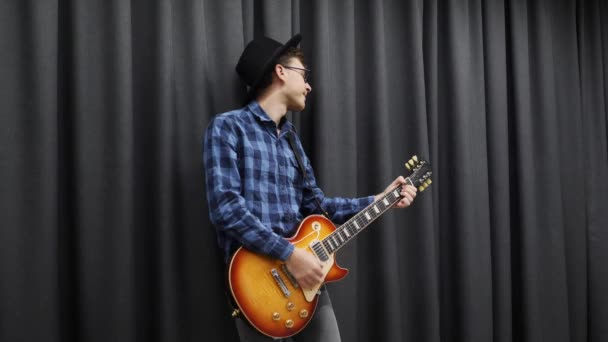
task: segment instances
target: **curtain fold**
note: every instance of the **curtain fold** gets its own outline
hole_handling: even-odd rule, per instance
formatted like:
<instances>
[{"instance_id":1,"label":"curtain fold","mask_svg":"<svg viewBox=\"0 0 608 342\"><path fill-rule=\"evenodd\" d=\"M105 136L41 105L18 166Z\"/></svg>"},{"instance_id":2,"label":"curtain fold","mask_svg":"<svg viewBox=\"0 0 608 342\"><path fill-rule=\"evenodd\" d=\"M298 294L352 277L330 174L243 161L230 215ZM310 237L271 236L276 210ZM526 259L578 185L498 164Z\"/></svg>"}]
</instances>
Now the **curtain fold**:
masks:
<instances>
[{"instance_id":1,"label":"curtain fold","mask_svg":"<svg viewBox=\"0 0 608 342\"><path fill-rule=\"evenodd\" d=\"M608 341L608 273L604 264L608 251L608 5L599 0L469 1L376 0L314 1L187 1L181 0L0 1L0 341L236 341L225 292L225 271L207 213L201 153L202 133L213 115L241 106L246 90L233 69L243 48L255 36L266 35L283 42L299 31L312 78L312 92L303 113L290 113L315 169L318 181L328 196L363 196L380 192L397 175L406 173L403 165L414 153L433 164L433 183L407 210L392 210L340 252L336 260L352 272L344 281L328 285L344 341Z\"/></svg>"}]
</instances>

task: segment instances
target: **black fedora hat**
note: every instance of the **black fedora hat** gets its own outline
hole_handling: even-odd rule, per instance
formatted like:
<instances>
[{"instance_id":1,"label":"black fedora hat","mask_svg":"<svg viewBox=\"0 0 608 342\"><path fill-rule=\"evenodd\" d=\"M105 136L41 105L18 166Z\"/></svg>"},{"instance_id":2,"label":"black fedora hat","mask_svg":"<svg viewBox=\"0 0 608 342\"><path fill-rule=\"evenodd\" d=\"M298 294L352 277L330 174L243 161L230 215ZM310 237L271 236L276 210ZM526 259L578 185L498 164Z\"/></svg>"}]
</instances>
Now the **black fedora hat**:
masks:
<instances>
[{"instance_id":1,"label":"black fedora hat","mask_svg":"<svg viewBox=\"0 0 608 342\"><path fill-rule=\"evenodd\" d=\"M278 57L291 47L295 47L301 42L301 33L295 35L284 44L282 44L277 41L267 37L263 37L257 38L248 43L239 60L236 67L236 71L242 81L244 81L250 88L247 95L247 99L251 99L264 76L275 64Z\"/></svg>"}]
</instances>

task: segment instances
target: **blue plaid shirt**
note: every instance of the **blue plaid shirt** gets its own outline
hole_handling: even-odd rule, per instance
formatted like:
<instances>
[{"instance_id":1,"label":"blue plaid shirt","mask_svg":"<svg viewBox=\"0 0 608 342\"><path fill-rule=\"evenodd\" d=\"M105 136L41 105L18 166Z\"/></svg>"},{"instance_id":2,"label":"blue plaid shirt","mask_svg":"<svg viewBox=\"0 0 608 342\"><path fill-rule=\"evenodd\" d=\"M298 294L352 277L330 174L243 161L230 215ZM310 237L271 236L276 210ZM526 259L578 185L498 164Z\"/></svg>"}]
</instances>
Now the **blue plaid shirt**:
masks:
<instances>
[{"instance_id":1,"label":"blue plaid shirt","mask_svg":"<svg viewBox=\"0 0 608 342\"><path fill-rule=\"evenodd\" d=\"M219 246L223 248L227 261L236 248L242 245L255 252L286 260L292 253L293 247L285 238L294 234L299 222L306 216L317 212L316 197L333 222L341 224L373 202L373 196L355 199L337 198L327 198L317 186L313 170L291 123L286 120L281 121L281 132L277 136L277 126L254 100L243 108L218 115L210 122L205 134L203 153L206 176L206 187L210 218L216 228ZM288 140L289 132L294 132L296 145L306 169L307 184L300 173L297 161Z\"/></svg>"}]
</instances>

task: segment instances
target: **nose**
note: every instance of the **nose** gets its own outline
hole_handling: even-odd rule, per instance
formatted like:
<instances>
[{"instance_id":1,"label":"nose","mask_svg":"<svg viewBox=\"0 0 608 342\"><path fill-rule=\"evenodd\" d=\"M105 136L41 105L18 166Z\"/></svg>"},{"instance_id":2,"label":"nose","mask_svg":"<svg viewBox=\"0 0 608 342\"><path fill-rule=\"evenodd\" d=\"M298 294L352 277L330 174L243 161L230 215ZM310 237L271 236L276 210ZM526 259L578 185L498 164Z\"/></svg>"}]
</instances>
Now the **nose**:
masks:
<instances>
[{"instance_id":1,"label":"nose","mask_svg":"<svg viewBox=\"0 0 608 342\"><path fill-rule=\"evenodd\" d=\"M311 92L312 90L312 88L308 82L306 82L305 87L306 85L307 94Z\"/></svg>"}]
</instances>

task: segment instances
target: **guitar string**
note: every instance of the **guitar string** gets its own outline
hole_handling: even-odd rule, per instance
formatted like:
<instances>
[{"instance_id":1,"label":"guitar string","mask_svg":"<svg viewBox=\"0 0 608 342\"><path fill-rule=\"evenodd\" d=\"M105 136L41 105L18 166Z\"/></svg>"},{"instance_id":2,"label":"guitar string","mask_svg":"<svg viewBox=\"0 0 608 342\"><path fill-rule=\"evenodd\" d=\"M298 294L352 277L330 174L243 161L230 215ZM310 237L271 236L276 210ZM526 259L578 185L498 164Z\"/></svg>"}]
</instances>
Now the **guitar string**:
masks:
<instances>
[{"instance_id":1,"label":"guitar string","mask_svg":"<svg viewBox=\"0 0 608 342\"><path fill-rule=\"evenodd\" d=\"M395 204L399 200L404 196L394 196L395 189L400 193L402 186L400 185L391 190L389 194L372 203L354 216L321 241L321 243L325 249L331 253L335 252L357 235L366 227L374 221ZM406 179L406 184L414 185L411 179L411 177L421 170L421 168L417 168ZM376 213L372 208L379 205L383 209ZM345 230L352 235L344 237L340 234ZM362 226L353 230L353 226L355 223ZM364 218L366 213L369 215L370 219ZM332 238L336 247L333 246L330 239ZM383 200L387 200L389 204L385 205ZM424 161L418 166L425 166ZM340 237L340 239L336 239L336 235Z\"/></svg>"},{"instance_id":2,"label":"guitar string","mask_svg":"<svg viewBox=\"0 0 608 342\"><path fill-rule=\"evenodd\" d=\"M397 190L400 192L402 186L398 186L389 192L389 194L372 203L322 240L322 242L325 248L332 253L338 250L360 232L368 225L393 206L397 201L404 196L395 196L393 191ZM335 236L345 230L347 230L351 235L350 237L346 237L344 242L337 244L337 247L328 246L326 242L331 241L328 239L332 238L337 241ZM377 214L373 209L374 205L378 206L381 205L381 209ZM370 219L364 219L365 213L369 213ZM386 199L389 203L389 205L385 205L382 201ZM361 226L359 228L354 227L354 222Z\"/></svg>"}]
</instances>

